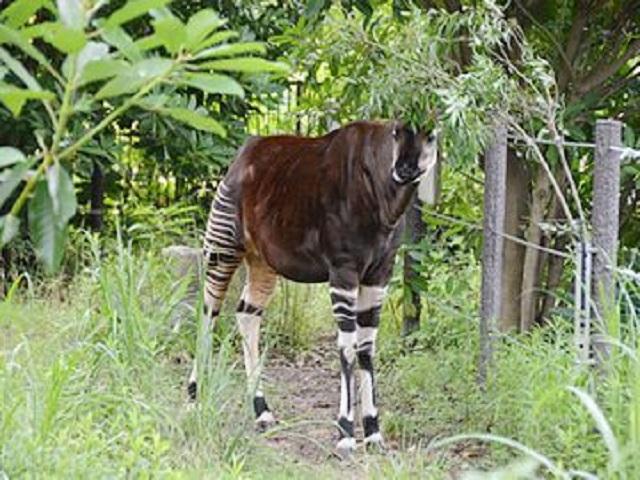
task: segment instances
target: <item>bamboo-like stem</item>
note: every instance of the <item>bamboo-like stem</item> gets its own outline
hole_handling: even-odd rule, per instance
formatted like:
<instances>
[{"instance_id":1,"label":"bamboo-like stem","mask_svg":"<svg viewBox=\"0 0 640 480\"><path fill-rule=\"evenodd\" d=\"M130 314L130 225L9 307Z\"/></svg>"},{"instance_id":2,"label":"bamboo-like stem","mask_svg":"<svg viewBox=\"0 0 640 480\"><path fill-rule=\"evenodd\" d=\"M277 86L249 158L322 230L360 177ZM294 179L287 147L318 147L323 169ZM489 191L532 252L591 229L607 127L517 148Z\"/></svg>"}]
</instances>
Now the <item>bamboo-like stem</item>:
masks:
<instances>
[{"instance_id":1,"label":"bamboo-like stem","mask_svg":"<svg viewBox=\"0 0 640 480\"><path fill-rule=\"evenodd\" d=\"M42 163L39 166L33 175L28 179L26 184L10 210L9 215L17 217L33 189L34 189L38 179L52 162L53 158L50 152L45 152Z\"/></svg>"},{"instance_id":2,"label":"bamboo-like stem","mask_svg":"<svg viewBox=\"0 0 640 480\"><path fill-rule=\"evenodd\" d=\"M39 179L50 165L56 160L56 152L58 148L60 140L63 134L69 119L69 109L73 92L75 88L75 83L73 80L74 75L73 71L66 83L61 107L58 120L55 124L55 129L50 150L45 149L43 159L35 173L29 178L27 182L10 211L10 215L17 216L20 212Z\"/></svg>"},{"instance_id":3,"label":"bamboo-like stem","mask_svg":"<svg viewBox=\"0 0 640 480\"><path fill-rule=\"evenodd\" d=\"M75 60L73 56L70 62L72 66L69 78L66 83L58 120L54 133L50 149L51 155L55 161L55 156L58 150L60 141L70 117L70 107L71 101L75 88Z\"/></svg>"}]
</instances>

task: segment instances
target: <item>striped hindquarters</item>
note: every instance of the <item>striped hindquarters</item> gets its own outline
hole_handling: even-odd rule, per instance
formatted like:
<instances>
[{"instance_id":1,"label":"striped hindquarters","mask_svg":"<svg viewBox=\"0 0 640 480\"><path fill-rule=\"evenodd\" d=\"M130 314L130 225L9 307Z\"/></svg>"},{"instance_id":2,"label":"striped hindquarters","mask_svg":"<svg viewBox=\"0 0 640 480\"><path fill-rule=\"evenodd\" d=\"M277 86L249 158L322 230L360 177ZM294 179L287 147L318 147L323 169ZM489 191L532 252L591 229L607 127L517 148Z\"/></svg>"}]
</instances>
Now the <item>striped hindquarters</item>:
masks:
<instances>
[{"instance_id":1,"label":"striped hindquarters","mask_svg":"<svg viewBox=\"0 0 640 480\"><path fill-rule=\"evenodd\" d=\"M223 181L219 185L212 203L206 229L203 250L206 267L205 294L205 305L207 312L210 316L217 315L232 276L242 260L244 253L237 207L233 192Z\"/></svg>"}]
</instances>

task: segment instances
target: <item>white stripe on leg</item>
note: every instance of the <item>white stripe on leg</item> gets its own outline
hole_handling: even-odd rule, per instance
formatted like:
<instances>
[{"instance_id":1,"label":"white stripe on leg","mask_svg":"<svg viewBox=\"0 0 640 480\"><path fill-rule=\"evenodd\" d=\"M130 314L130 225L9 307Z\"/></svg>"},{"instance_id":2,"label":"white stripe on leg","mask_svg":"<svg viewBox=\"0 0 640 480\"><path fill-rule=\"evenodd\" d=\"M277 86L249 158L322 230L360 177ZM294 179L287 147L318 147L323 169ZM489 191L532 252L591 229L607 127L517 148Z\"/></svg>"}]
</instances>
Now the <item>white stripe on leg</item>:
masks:
<instances>
[{"instance_id":1,"label":"white stripe on leg","mask_svg":"<svg viewBox=\"0 0 640 480\"><path fill-rule=\"evenodd\" d=\"M353 367L355 363L355 348L356 336L355 332L346 332L340 331L338 334L338 346L347 364L347 369L341 367L341 391L339 415L352 422L354 419L353 407L354 401L354 382Z\"/></svg>"},{"instance_id":2,"label":"white stripe on leg","mask_svg":"<svg viewBox=\"0 0 640 480\"><path fill-rule=\"evenodd\" d=\"M256 391L260 390L259 379L260 375L259 362L259 342L261 319L260 315L237 312L236 315L238 327L242 336L245 366L250 391Z\"/></svg>"},{"instance_id":3,"label":"white stripe on leg","mask_svg":"<svg viewBox=\"0 0 640 480\"><path fill-rule=\"evenodd\" d=\"M376 307L380 307L386 294L387 288L378 286L361 286L358 293L357 306L356 310L359 312L368 310Z\"/></svg>"}]
</instances>

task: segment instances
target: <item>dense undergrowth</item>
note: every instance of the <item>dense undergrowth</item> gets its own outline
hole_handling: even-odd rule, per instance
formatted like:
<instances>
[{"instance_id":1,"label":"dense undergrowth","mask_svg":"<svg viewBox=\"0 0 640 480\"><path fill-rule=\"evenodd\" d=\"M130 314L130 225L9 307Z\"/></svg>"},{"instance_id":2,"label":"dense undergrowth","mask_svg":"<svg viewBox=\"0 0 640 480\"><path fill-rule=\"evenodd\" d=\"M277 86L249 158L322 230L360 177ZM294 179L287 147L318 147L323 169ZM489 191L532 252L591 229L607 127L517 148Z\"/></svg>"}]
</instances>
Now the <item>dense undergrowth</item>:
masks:
<instances>
[{"instance_id":1,"label":"dense undergrowth","mask_svg":"<svg viewBox=\"0 0 640 480\"><path fill-rule=\"evenodd\" d=\"M383 428L394 452L386 456L358 453L354 462L345 464L332 459L316 464L281 453L254 432L248 399L244 395L244 375L230 308L223 316L213 338L187 318L176 328L175 311L187 285L172 278L169 269L154 251L134 253L121 245L103 259L92 243L93 260L69 282L14 288L0 306L0 477L102 478L107 477L232 478L337 477L444 478L470 470L494 470L492 478L532 478L539 474L561 477L592 474L602 478L637 478L640 474L640 373L635 315L621 321L620 346L613 350L610 369L598 377L575 364L571 343L571 321L559 317L554 325L522 336L500 338L493 373L484 393L475 384L477 342L476 319L479 270L471 255L459 253L430 270L421 331L409 342L399 338L401 291L393 288L384 311L379 353L379 382ZM267 314L266 344L270 353L291 357L314 346L316 339L333 331L329 304L323 287L281 286ZM203 395L196 407L187 407L184 386L192 354L198 354L210 366L201 373ZM470 434L495 436L481 441Z\"/></svg>"}]
</instances>

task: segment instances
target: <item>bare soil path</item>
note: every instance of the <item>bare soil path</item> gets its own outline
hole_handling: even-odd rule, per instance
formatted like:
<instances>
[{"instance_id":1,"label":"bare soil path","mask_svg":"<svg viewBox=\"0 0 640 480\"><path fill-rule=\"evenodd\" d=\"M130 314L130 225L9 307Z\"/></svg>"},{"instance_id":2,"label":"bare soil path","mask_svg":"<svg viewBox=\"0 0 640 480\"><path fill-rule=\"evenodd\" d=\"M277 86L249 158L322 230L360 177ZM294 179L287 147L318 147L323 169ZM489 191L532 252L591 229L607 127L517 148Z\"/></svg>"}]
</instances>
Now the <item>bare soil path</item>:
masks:
<instances>
[{"instance_id":1,"label":"bare soil path","mask_svg":"<svg viewBox=\"0 0 640 480\"><path fill-rule=\"evenodd\" d=\"M264 434L265 443L290 458L308 465L325 465L329 461L340 469L340 462L333 449L338 439L338 433L335 423L339 406L340 376L335 334L329 334L318 338L316 346L293 361L274 352L269 353L264 372L265 392L279 424ZM473 442L463 442L449 449L446 455L449 460L451 469L445 474L444 478L457 479L464 470L472 467L486 453L485 448ZM396 440L386 438L385 457L401 455L416 449L410 445L401 446ZM354 459L362 466L362 431L358 421L360 405L356 405L356 437L358 441L358 450ZM348 478L366 478L366 468L351 472L355 475Z\"/></svg>"},{"instance_id":2,"label":"bare soil path","mask_svg":"<svg viewBox=\"0 0 640 480\"><path fill-rule=\"evenodd\" d=\"M335 335L327 335L318 339L316 346L293 361L275 354L269 355L264 372L267 398L278 421L277 425L264 435L269 444L294 457L298 457L308 463L318 463L323 462L333 455L332 448L337 440L337 430L334 423L338 412L340 379L335 342Z\"/></svg>"}]
</instances>

